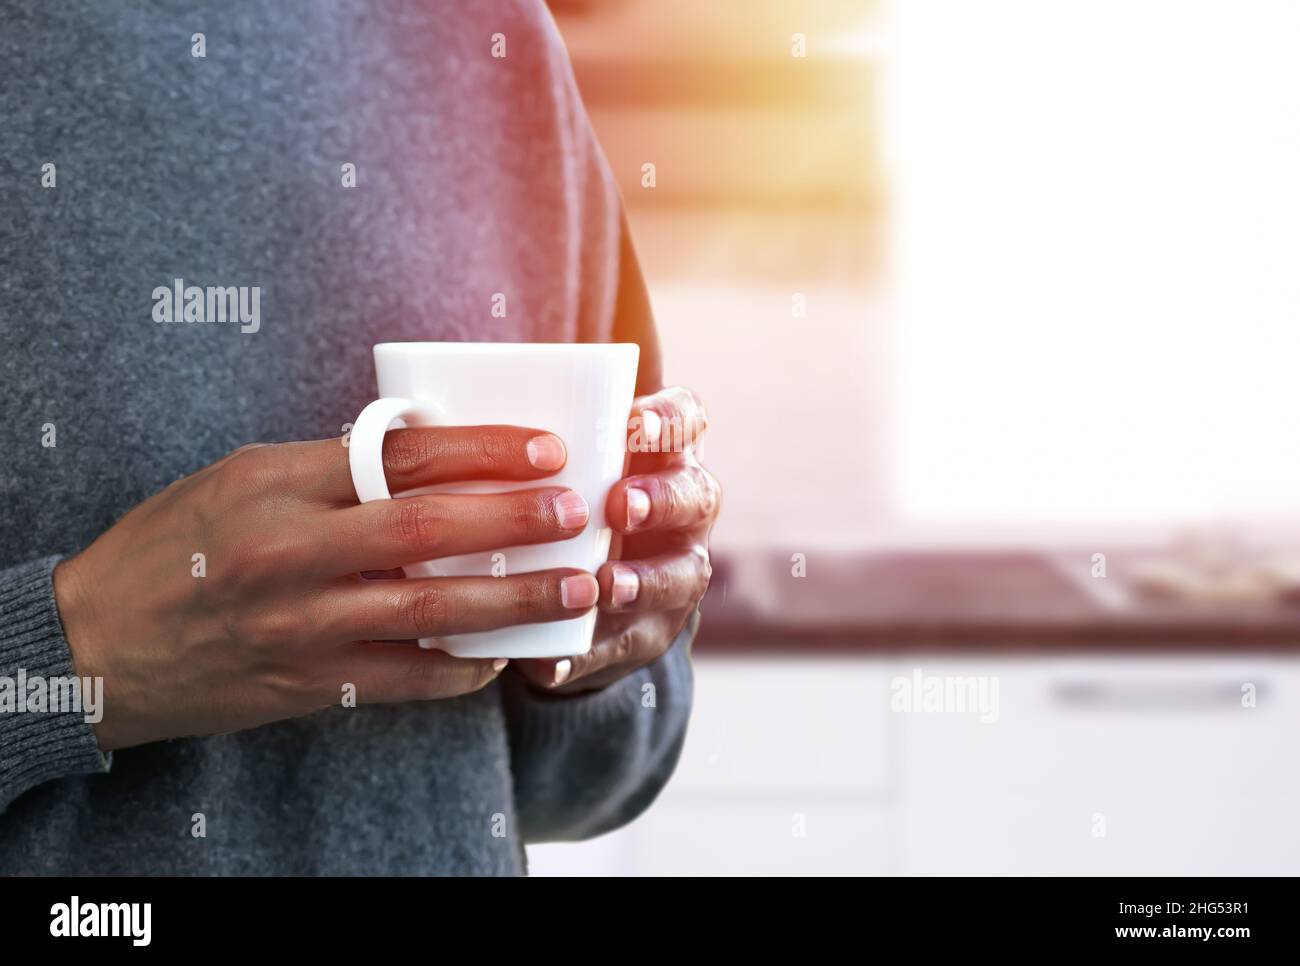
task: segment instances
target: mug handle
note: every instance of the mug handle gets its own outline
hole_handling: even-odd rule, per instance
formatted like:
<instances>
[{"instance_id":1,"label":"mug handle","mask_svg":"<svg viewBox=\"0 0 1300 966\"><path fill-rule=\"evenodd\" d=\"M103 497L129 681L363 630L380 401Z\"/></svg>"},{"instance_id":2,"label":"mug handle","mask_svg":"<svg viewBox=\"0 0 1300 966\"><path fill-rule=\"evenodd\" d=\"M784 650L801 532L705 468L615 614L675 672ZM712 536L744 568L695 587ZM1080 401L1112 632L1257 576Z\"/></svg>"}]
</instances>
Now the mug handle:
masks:
<instances>
[{"instance_id":1,"label":"mug handle","mask_svg":"<svg viewBox=\"0 0 1300 966\"><path fill-rule=\"evenodd\" d=\"M439 425L445 423L445 412L435 403L394 397L377 399L367 405L355 421L349 439L349 466L358 501L362 503L392 498L386 481L382 459L383 441L387 431L397 423L404 427L408 425L422 426Z\"/></svg>"}]
</instances>

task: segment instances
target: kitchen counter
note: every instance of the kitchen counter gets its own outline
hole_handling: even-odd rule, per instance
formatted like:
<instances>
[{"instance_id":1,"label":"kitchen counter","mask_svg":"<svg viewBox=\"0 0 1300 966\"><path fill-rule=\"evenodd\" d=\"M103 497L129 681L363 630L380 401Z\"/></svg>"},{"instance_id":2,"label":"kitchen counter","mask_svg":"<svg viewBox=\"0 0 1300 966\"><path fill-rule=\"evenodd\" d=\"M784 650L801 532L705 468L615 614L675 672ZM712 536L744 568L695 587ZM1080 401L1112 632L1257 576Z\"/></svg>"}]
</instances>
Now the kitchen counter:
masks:
<instances>
[{"instance_id":1,"label":"kitchen counter","mask_svg":"<svg viewBox=\"0 0 1300 966\"><path fill-rule=\"evenodd\" d=\"M716 557L713 584L701 608L704 618L696 647L711 652L895 651L905 649L1024 651L1042 649L1181 651L1300 651L1300 605L1279 600L1161 600L1136 590L1139 568L1131 559L1112 561L1106 577L1092 578L1091 555L1066 551L1051 554L1031 551L961 552L908 550L857 554L815 554L806 561L806 576L794 576L791 558L778 552Z\"/></svg>"}]
</instances>

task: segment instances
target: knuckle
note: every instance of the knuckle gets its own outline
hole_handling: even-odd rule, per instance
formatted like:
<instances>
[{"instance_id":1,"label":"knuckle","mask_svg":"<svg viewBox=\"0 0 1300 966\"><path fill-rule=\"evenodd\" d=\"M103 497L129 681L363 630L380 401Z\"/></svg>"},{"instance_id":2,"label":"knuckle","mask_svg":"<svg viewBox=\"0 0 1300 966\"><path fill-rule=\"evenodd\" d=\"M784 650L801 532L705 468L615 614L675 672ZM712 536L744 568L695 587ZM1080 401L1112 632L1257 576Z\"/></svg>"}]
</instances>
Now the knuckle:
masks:
<instances>
[{"instance_id":1,"label":"knuckle","mask_svg":"<svg viewBox=\"0 0 1300 966\"><path fill-rule=\"evenodd\" d=\"M209 500L210 504L223 505L233 501L237 497L249 491L255 478L251 465L252 455L256 451L256 446L244 446L234 451L215 468L209 479L212 492Z\"/></svg>"},{"instance_id":2,"label":"knuckle","mask_svg":"<svg viewBox=\"0 0 1300 966\"><path fill-rule=\"evenodd\" d=\"M322 669L309 665L280 665L268 674L267 678L288 704L308 708L319 708L331 704L339 693L337 682Z\"/></svg>"},{"instance_id":3,"label":"knuckle","mask_svg":"<svg viewBox=\"0 0 1300 966\"><path fill-rule=\"evenodd\" d=\"M491 660L481 660L476 662L473 678L473 682L470 690L477 690L489 684L498 676L498 672L493 669Z\"/></svg>"},{"instance_id":4,"label":"knuckle","mask_svg":"<svg viewBox=\"0 0 1300 966\"><path fill-rule=\"evenodd\" d=\"M267 541L254 538L248 538L238 542L232 547L231 561L234 565L230 570L231 576L254 585L276 569L276 557L275 548Z\"/></svg>"},{"instance_id":5,"label":"knuckle","mask_svg":"<svg viewBox=\"0 0 1300 966\"><path fill-rule=\"evenodd\" d=\"M446 595L438 587L430 586L408 592L403 596L399 608L420 636L434 636L448 623L450 606Z\"/></svg>"},{"instance_id":6,"label":"knuckle","mask_svg":"<svg viewBox=\"0 0 1300 966\"><path fill-rule=\"evenodd\" d=\"M241 457L256 450L266 447L271 444L255 442L245 444L236 448L229 455L232 460L237 457Z\"/></svg>"},{"instance_id":7,"label":"knuckle","mask_svg":"<svg viewBox=\"0 0 1300 966\"><path fill-rule=\"evenodd\" d=\"M422 659L426 655L414 655L411 660L407 674L408 679L416 682L416 690L422 700L434 700L449 696L453 693L449 680L446 665L441 662Z\"/></svg>"},{"instance_id":8,"label":"knuckle","mask_svg":"<svg viewBox=\"0 0 1300 966\"><path fill-rule=\"evenodd\" d=\"M285 493L289 469L278 455L280 451L274 444L254 443L238 448L215 466L209 480L211 491L207 499L216 507L226 506L248 496L261 497L271 493Z\"/></svg>"},{"instance_id":9,"label":"knuckle","mask_svg":"<svg viewBox=\"0 0 1300 966\"><path fill-rule=\"evenodd\" d=\"M607 648L594 647L585 654L577 655L567 659L571 662L569 675L566 680L571 682L587 676L601 669L606 665L608 658Z\"/></svg>"},{"instance_id":10,"label":"knuckle","mask_svg":"<svg viewBox=\"0 0 1300 966\"><path fill-rule=\"evenodd\" d=\"M532 621L554 609L559 598L558 587L549 580L524 579L518 584L512 599L512 609L514 620L521 622Z\"/></svg>"},{"instance_id":11,"label":"knuckle","mask_svg":"<svg viewBox=\"0 0 1300 966\"><path fill-rule=\"evenodd\" d=\"M666 520L670 521L679 519L682 513L684 505L689 505L689 501L685 500L679 480L669 478L661 481L654 487L654 491L651 496L651 514L652 520Z\"/></svg>"},{"instance_id":12,"label":"knuckle","mask_svg":"<svg viewBox=\"0 0 1300 966\"><path fill-rule=\"evenodd\" d=\"M700 465L692 465L690 469L698 496L698 504L702 518L711 519L716 515L719 509L721 497L721 488L715 477Z\"/></svg>"},{"instance_id":13,"label":"knuckle","mask_svg":"<svg viewBox=\"0 0 1300 966\"><path fill-rule=\"evenodd\" d=\"M658 567L649 567L641 569L640 578L640 590L637 597L646 605L653 607L666 598L669 591L671 580L669 575L662 569Z\"/></svg>"},{"instance_id":14,"label":"knuckle","mask_svg":"<svg viewBox=\"0 0 1300 966\"><path fill-rule=\"evenodd\" d=\"M693 391L687 391L694 410L697 434L702 434L707 431L709 425L709 421L706 408L699 395Z\"/></svg>"},{"instance_id":15,"label":"knuckle","mask_svg":"<svg viewBox=\"0 0 1300 966\"><path fill-rule=\"evenodd\" d=\"M634 624L623 629L613 641L611 663L618 664L628 663L635 659L638 651L640 636Z\"/></svg>"},{"instance_id":16,"label":"knuckle","mask_svg":"<svg viewBox=\"0 0 1300 966\"><path fill-rule=\"evenodd\" d=\"M289 535L256 536L243 539L235 543L228 558L231 565L227 570L228 586L240 592L251 592L285 580L286 576L300 572L309 562L310 554L304 540L300 536Z\"/></svg>"},{"instance_id":17,"label":"knuckle","mask_svg":"<svg viewBox=\"0 0 1300 966\"><path fill-rule=\"evenodd\" d=\"M277 608L268 608L247 613L236 619L235 625L236 633L243 642L257 649L272 649L279 650L296 639L302 624L299 615Z\"/></svg>"},{"instance_id":18,"label":"knuckle","mask_svg":"<svg viewBox=\"0 0 1300 966\"><path fill-rule=\"evenodd\" d=\"M215 586L239 595L253 591L276 571L275 550L268 542L254 538L238 538L228 546L224 560L214 560L209 556L207 573Z\"/></svg>"},{"instance_id":19,"label":"knuckle","mask_svg":"<svg viewBox=\"0 0 1300 966\"><path fill-rule=\"evenodd\" d=\"M410 678L416 682L421 696L425 701L456 696L476 690L487 684L493 676L490 670L490 662L468 662L457 659L431 660L428 655L418 655L411 660Z\"/></svg>"},{"instance_id":20,"label":"knuckle","mask_svg":"<svg viewBox=\"0 0 1300 966\"><path fill-rule=\"evenodd\" d=\"M301 531L288 530L273 540L265 540L261 542L264 563L273 568L278 579L282 580L287 575L301 572L309 563L312 557L312 547L305 534Z\"/></svg>"},{"instance_id":21,"label":"knuckle","mask_svg":"<svg viewBox=\"0 0 1300 966\"><path fill-rule=\"evenodd\" d=\"M270 694L272 700L277 706L287 708L315 704L320 691L307 677L288 667L277 666L264 669L258 677L261 688Z\"/></svg>"},{"instance_id":22,"label":"knuckle","mask_svg":"<svg viewBox=\"0 0 1300 966\"><path fill-rule=\"evenodd\" d=\"M661 419L661 425L659 446L660 452L674 454L684 452L687 448L685 436L687 429L680 411L676 406L665 406Z\"/></svg>"},{"instance_id":23,"label":"knuckle","mask_svg":"<svg viewBox=\"0 0 1300 966\"><path fill-rule=\"evenodd\" d=\"M670 396L673 422L678 434L679 451L690 448L694 443L694 437L699 433L701 411L698 400L692 390L678 387L672 390Z\"/></svg>"},{"instance_id":24,"label":"knuckle","mask_svg":"<svg viewBox=\"0 0 1300 966\"><path fill-rule=\"evenodd\" d=\"M419 430L405 429L391 432L386 435L384 441L384 465L388 471L399 477L411 476L417 473L435 459L437 455L436 446L433 434Z\"/></svg>"},{"instance_id":25,"label":"knuckle","mask_svg":"<svg viewBox=\"0 0 1300 966\"><path fill-rule=\"evenodd\" d=\"M477 462L488 470L507 468L518 460L518 448L514 441L501 432L490 431L476 437L474 441L473 454Z\"/></svg>"},{"instance_id":26,"label":"knuckle","mask_svg":"<svg viewBox=\"0 0 1300 966\"><path fill-rule=\"evenodd\" d=\"M390 501L391 506L387 508L387 524L391 538L398 546L416 552L432 551L437 545L442 522L434 505L420 498L403 498Z\"/></svg>"},{"instance_id":27,"label":"knuckle","mask_svg":"<svg viewBox=\"0 0 1300 966\"><path fill-rule=\"evenodd\" d=\"M509 507L509 517L513 530L524 533L532 533L558 526L553 504L553 495L547 492L529 492L520 494L510 500Z\"/></svg>"},{"instance_id":28,"label":"knuckle","mask_svg":"<svg viewBox=\"0 0 1300 966\"><path fill-rule=\"evenodd\" d=\"M240 447L233 455L226 468L250 485L262 484L275 481L277 464L276 454L279 450L272 444L259 443Z\"/></svg>"},{"instance_id":29,"label":"knuckle","mask_svg":"<svg viewBox=\"0 0 1300 966\"><path fill-rule=\"evenodd\" d=\"M707 591L711 583L713 569L708 551L702 548L696 548L692 551L698 560L695 598L697 600L703 597Z\"/></svg>"}]
</instances>

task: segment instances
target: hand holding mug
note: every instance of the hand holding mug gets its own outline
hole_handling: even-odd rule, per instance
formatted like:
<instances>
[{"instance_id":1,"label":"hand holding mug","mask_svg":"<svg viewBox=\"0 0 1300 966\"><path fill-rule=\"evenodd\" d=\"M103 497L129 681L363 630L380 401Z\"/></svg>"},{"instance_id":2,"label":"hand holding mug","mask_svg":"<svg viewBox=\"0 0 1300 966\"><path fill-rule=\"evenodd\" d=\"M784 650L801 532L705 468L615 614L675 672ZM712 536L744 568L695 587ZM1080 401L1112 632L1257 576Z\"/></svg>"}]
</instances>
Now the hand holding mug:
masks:
<instances>
[{"instance_id":1,"label":"hand holding mug","mask_svg":"<svg viewBox=\"0 0 1300 966\"><path fill-rule=\"evenodd\" d=\"M463 659L415 647L412 639L477 632L514 625L572 619L590 611L599 593L594 576L572 567L516 574L382 580L361 577L440 557L571 539L585 529L591 511L581 496L559 485L519 488L519 482L539 481L562 469L567 458L562 440L544 431L499 425L397 430L383 440L383 465L390 486L399 491L469 479L508 481L510 490L496 493L439 493L358 505L342 439L247 446L167 488L133 509L81 553L55 568L55 595L78 675L104 677L104 716L95 729L104 751L172 737L228 732L340 705L350 684L359 704L446 698L477 690L498 675L505 661Z\"/></svg>"},{"instance_id":2,"label":"hand holding mug","mask_svg":"<svg viewBox=\"0 0 1300 966\"><path fill-rule=\"evenodd\" d=\"M658 658L667 650L707 590L712 573L707 538L720 509L722 492L717 482L698 462L698 443L708 424L704 409L691 390L672 388L635 399L630 427L631 473L610 489L605 513L621 540L612 560L599 568L600 604L593 645L587 653L564 659L514 662L511 667L538 687L562 693L598 689Z\"/></svg>"}]
</instances>

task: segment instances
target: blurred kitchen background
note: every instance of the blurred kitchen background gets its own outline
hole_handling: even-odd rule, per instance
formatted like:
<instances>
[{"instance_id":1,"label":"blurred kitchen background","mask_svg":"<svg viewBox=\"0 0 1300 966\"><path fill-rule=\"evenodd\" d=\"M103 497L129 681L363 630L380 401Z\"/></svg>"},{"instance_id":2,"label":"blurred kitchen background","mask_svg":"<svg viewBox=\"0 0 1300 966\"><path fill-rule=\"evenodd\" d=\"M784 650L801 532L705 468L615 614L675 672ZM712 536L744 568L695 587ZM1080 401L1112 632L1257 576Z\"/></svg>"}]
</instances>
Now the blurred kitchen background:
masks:
<instances>
[{"instance_id":1,"label":"blurred kitchen background","mask_svg":"<svg viewBox=\"0 0 1300 966\"><path fill-rule=\"evenodd\" d=\"M1300 462L1293 428L1300 404L1300 5L1280 0L551 0L595 128L622 187L665 346L668 380L698 389L712 418L702 456L727 489L697 657L697 708L678 775L648 813L628 828L589 843L530 848L533 873L1294 874L1300 871L1300 648ZM996 715L899 707L906 684L976 682L996 697Z\"/></svg>"}]
</instances>

